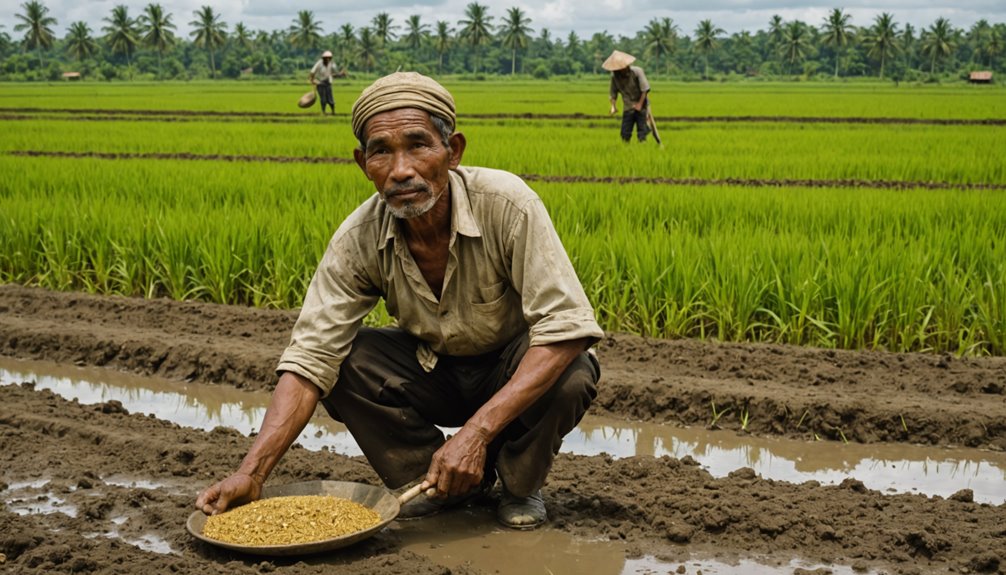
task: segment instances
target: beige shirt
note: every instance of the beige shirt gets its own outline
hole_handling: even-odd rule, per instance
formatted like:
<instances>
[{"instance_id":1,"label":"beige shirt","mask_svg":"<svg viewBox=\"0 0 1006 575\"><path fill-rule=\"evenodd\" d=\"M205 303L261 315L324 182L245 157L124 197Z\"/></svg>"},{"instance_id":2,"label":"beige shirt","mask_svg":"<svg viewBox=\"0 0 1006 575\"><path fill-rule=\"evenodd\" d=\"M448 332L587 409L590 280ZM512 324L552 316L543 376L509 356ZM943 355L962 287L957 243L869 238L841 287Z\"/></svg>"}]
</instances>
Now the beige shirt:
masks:
<instances>
[{"instance_id":1,"label":"beige shirt","mask_svg":"<svg viewBox=\"0 0 1006 575\"><path fill-rule=\"evenodd\" d=\"M611 74L609 90L609 95L611 100L615 100L618 94L622 94L624 109L628 110L643 98L650 89L650 86L642 69L636 66L629 66L630 73L623 76L616 73Z\"/></svg>"},{"instance_id":2,"label":"beige shirt","mask_svg":"<svg viewBox=\"0 0 1006 575\"><path fill-rule=\"evenodd\" d=\"M342 361L346 358L362 321L381 298L399 327L421 340L416 360L429 372L436 366L437 354L471 356L499 349L521 334L528 332L532 346L583 338L596 342L604 334L541 200L519 177L503 171L481 168L460 167L450 173L451 231L448 261L440 299L429 288L400 233L398 223L377 194L368 199L343 222L331 240L308 289L298 321L293 328L291 343L282 355L277 370L295 372L316 384L326 395L336 383Z\"/></svg>"},{"instance_id":3,"label":"beige shirt","mask_svg":"<svg viewBox=\"0 0 1006 575\"><path fill-rule=\"evenodd\" d=\"M312 68L310 72L313 76L314 80L320 83L331 83L334 75L334 61L330 61L326 66L323 59L319 59Z\"/></svg>"}]
</instances>

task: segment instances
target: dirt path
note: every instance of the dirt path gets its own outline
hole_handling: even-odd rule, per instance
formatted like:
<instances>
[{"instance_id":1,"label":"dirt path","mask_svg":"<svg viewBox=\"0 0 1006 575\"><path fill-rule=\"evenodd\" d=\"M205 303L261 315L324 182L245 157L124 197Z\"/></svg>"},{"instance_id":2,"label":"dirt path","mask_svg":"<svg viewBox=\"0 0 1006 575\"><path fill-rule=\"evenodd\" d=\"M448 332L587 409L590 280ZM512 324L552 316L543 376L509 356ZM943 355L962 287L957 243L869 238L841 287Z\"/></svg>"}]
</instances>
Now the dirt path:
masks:
<instances>
[{"instance_id":1,"label":"dirt path","mask_svg":"<svg viewBox=\"0 0 1006 575\"><path fill-rule=\"evenodd\" d=\"M197 490L235 468L251 440L234 431L201 432L125 411L115 404L81 405L26 386L0 387L0 496L15 483L50 478L44 497L78 509L77 518L60 513L24 515L0 509L0 573L177 573L185 575L200 573L476 573L465 569L451 571L427 558L401 551L396 534L388 530L354 548L326 558L326 566L289 561L260 562L197 544L181 529ZM851 479L836 487L759 479L748 469L715 479L689 459L638 457L619 459L561 454L545 491L553 526L579 537L624 540L631 553L673 558L686 552L709 551L725 558L749 554L806 559L902 573L1006 573L1006 505L975 504L966 490L950 498L880 494ZM851 441L900 441L1006 449L1006 359L968 359L912 354L858 353L763 345L722 345L689 341L661 341L614 334L597 347L604 371L599 399L591 410L624 418L702 425L709 424L712 403L727 413L717 423L737 430L744 405L750 415L747 432L798 437L846 438ZM109 367L132 372L253 389L269 389L275 360L285 344L296 313L203 304L66 294L0 285L0 355ZM283 460L272 480L343 479L377 483L365 461L329 453L293 450ZM161 555L97 535L114 529L127 539L155 533L177 552ZM114 474L143 478L165 486L155 489L119 486L105 479Z\"/></svg>"}]
</instances>

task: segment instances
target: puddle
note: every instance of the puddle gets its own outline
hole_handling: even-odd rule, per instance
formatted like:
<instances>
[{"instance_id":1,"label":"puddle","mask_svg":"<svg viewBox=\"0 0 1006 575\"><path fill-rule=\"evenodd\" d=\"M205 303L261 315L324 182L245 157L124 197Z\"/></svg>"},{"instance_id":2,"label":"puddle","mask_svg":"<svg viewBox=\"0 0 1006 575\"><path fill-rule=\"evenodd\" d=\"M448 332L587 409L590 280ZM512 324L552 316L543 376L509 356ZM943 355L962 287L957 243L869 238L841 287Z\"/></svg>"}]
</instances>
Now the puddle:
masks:
<instances>
[{"instance_id":1,"label":"puddle","mask_svg":"<svg viewBox=\"0 0 1006 575\"><path fill-rule=\"evenodd\" d=\"M750 467L763 478L798 483L813 480L834 485L851 476L863 482L868 488L886 492L911 493L947 497L964 488L973 489L976 501L997 504L1006 503L1006 454L970 449L948 449L897 444L860 445L741 436L732 432L628 422L588 415L564 441L562 452L589 455L606 453L619 458L637 455L682 457L691 456L714 476L721 477L739 468ZM225 425L246 434L257 431L270 397L268 393L242 391L228 386L185 383L130 375L96 368L80 368L45 362L29 362L0 357L0 385L34 381L37 387L86 404L117 400L132 413L144 413L185 426L208 430ZM358 445L342 425L323 414L314 418L297 441L310 450L328 449L347 455L361 455ZM144 487L143 479L115 478L124 486ZM150 489L164 486L148 481Z\"/></svg>"},{"instance_id":2,"label":"puddle","mask_svg":"<svg viewBox=\"0 0 1006 575\"><path fill-rule=\"evenodd\" d=\"M76 506L67 503L65 499L61 498L50 492L46 493L17 495L6 491L4 498L4 504L8 510L21 516L30 515L44 515L56 513L61 513L75 519L78 512Z\"/></svg>"},{"instance_id":3,"label":"puddle","mask_svg":"<svg viewBox=\"0 0 1006 575\"><path fill-rule=\"evenodd\" d=\"M432 517L419 522L394 522L390 528L401 538L404 549L426 557L451 569L469 565L500 575L553 574L574 573L588 575L664 575L674 573L736 575L791 575L797 567L809 570L825 567L833 575L871 575L872 571L855 572L850 567L813 564L793 559L781 565L767 565L751 560L741 560L731 564L708 558L691 557L678 561L663 561L652 556L626 560L626 548L622 543L613 541L575 539L565 532L544 528L529 532L516 532L500 527L495 521L493 509L474 507Z\"/></svg>"}]
</instances>

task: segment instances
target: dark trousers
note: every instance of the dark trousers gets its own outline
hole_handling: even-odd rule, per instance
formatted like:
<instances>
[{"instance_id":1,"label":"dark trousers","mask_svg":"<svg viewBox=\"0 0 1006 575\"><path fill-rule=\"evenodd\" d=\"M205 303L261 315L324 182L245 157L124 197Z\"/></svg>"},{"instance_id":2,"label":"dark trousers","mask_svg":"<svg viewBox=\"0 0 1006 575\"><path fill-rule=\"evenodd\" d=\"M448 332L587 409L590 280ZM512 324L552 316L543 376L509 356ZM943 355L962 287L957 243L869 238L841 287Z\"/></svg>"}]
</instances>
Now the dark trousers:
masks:
<instances>
[{"instance_id":1,"label":"dark trousers","mask_svg":"<svg viewBox=\"0 0 1006 575\"><path fill-rule=\"evenodd\" d=\"M331 108L334 115L334 98L331 83L323 82L318 84L317 85L317 90L322 112L324 112L326 105L331 107Z\"/></svg>"},{"instance_id":2,"label":"dark trousers","mask_svg":"<svg viewBox=\"0 0 1006 575\"><path fill-rule=\"evenodd\" d=\"M640 142L644 142L649 131L646 121L646 107L639 111L634 110L632 107L628 107L623 111L621 129L621 137L623 141L629 142L632 135L633 127L636 127L637 137Z\"/></svg>"},{"instance_id":3,"label":"dark trousers","mask_svg":"<svg viewBox=\"0 0 1006 575\"><path fill-rule=\"evenodd\" d=\"M427 473L432 456L445 442L444 433L436 426L460 427L510 379L528 348L528 336L518 338L500 350L471 358L440 356L434 371L426 373L416 359L417 339L397 328L361 328L332 391L322 402L331 416L345 424L372 466L389 488L397 488ZM510 493L523 497L531 494L543 485L564 437L577 425L595 396L600 369L594 356L585 352L577 357L547 392L506 427L489 446L486 473L497 472Z\"/></svg>"}]
</instances>

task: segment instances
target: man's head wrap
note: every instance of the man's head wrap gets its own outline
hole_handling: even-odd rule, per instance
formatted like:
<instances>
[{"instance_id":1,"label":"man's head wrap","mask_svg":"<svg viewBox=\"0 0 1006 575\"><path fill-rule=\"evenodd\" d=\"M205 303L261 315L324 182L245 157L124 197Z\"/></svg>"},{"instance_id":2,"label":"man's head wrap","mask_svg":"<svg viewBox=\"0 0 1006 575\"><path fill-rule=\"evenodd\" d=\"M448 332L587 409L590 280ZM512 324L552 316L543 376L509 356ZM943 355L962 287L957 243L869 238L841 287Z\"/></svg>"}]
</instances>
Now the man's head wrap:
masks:
<instances>
[{"instance_id":1,"label":"man's head wrap","mask_svg":"<svg viewBox=\"0 0 1006 575\"><path fill-rule=\"evenodd\" d=\"M352 110L352 129L358 139L362 139L364 126L371 117L382 112L402 108L418 108L447 120L453 130L456 123L455 103L450 93L441 85L431 78L414 72L396 72L378 79L363 91L354 104Z\"/></svg>"}]
</instances>

